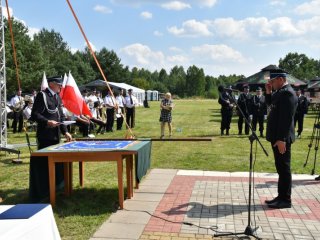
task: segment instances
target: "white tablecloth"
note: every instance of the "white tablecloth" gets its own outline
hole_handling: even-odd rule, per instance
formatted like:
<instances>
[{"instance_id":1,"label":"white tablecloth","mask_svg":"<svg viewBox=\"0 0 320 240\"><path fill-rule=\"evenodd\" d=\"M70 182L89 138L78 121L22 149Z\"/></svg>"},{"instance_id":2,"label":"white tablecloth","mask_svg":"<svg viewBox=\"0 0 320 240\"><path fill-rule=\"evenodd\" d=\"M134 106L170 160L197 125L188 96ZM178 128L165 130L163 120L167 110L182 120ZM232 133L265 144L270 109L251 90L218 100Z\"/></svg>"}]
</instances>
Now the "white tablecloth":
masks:
<instances>
[{"instance_id":1,"label":"white tablecloth","mask_svg":"<svg viewBox=\"0 0 320 240\"><path fill-rule=\"evenodd\" d=\"M0 239L7 240L44 240L61 240L60 235L58 231L51 206L49 204L42 209L34 214L34 215L27 219L0 219ZM16 205L0 205L0 214L11 208ZM35 204L24 204L23 207L27 208Z\"/></svg>"}]
</instances>

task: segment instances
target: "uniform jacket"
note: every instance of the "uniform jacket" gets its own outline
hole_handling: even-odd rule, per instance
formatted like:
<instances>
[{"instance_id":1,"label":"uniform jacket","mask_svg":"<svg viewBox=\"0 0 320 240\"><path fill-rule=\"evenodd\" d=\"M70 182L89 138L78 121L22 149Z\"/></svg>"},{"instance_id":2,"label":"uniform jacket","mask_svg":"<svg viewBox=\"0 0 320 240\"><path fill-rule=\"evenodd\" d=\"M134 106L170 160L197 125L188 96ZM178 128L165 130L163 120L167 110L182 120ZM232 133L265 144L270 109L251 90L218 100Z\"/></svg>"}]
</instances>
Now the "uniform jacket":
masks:
<instances>
[{"instance_id":1,"label":"uniform jacket","mask_svg":"<svg viewBox=\"0 0 320 240\"><path fill-rule=\"evenodd\" d=\"M65 134L67 130L66 126L61 124L61 125L57 127L51 128L47 125L48 120L54 120L58 122L61 122L65 120L65 118L61 104L61 100L58 93L57 96L57 101L53 96L48 88L42 92L38 93L34 102L31 115L32 120L37 122L37 136L38 142L49 141L47 140L60 142L60 133ZM44 101L43 93L46 97L46 98L49 111L46 108ZM49 112L51 110L53 112ZM57 109L57 111L54 110Z\"/></svg>"},{"instance_id":2,"label":"uniform jacket","mask_svg":"<svg viewBox=\"0 0 320 240\"><path fill-rule=\"evenodd\" d=\"M273 144L278 140L285 141L290 143L294 142L295 138L294 133L294 115L296 110L297 104L297 99L296 95L291 86L288 84L276 91L272 94L266 94L266 104L270 107L270 111L268 116L267 125L266 139Z\"/></svg>"},{"instance_id":3,"label":"uniform jacket","mask_svg":"<svg viewBox=\"0 0 320 240\"><path fill-rule=\"evenodd\" d=\"M258 116L262 116L267 114L267 107L265 97L264 95L261 95L259 98L256 94L253 98L253 100L252 111L253 115Z\"/></svg>"},{"instance_id":4,"label":"uniform jacket","mask_svg":"<svg viewBox=\"0 0 320 240\"><path fill-rule=\"evenodd\" d=\"M298 103L296 113L296 115L301 114L307 114L308 110L308 105L309 105L308 101L306 97L302 95L301 94L298 98Z\"/></svg>"},{"instance_id":5,"label":"uniform jacket","mask_svg":"<svg viewBox=\"0 0 320 240\"><path fill-rule=\"evenodd\" d=\"M232 113L233 106L231 105L233 102L234 101L232 96L231 95L231 94L226 91L225 91L220 94L219 99L218 101L221 106L221 111L223 112L227 111L231 111Z\"/></svg>"},{"instance_id":6,"label":"uniform jacket","mask_svg":"<svg viewBox=\"0 0 320 240\"><path fill-rule=\"evenodd\" d=\"M250 93L246 94L245 93L241 93L239 97L237 102L239 107L244 114L249 115L252 113L252 95Z\"/></svg>"}]
</instances>

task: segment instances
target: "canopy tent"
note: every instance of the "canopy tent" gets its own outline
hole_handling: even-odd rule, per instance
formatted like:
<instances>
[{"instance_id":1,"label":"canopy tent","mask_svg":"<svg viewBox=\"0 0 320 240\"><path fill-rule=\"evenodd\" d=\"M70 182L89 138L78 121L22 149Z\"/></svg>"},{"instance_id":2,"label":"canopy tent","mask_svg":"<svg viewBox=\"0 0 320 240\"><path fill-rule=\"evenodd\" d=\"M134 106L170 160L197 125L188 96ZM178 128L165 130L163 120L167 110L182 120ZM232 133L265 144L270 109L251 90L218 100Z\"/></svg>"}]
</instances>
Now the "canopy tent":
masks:
<instances>
[{"instance_id":1,"label":"canopy tent","mask_svg":"<svg viewBox=\"0 0 320 240\"><path fill-rule=\"evenodd\" d=\"M250 76L246 78L238 80L235 84L235 87L240 90L243 90L243 86L249 85L250 86L250 90L254 90L258 87L260 87L264 88L266 82L269 76L269 71L280 69L276 66L274 65L270 65L260 70L261 71ZM287 74L287 81L295 88L304 88L308 85L304 81L300 80L293 76L289 74Z\"/></svg>"},{"instance_id":2,"label":"canopy tent","mask_svg":"<svg viewBox=\"0 0 320 240\"><path fill-rule=\"evenodd\" d=\"M141 107L145 98L145 90L143 89L138 88L128 84L124 83L108 82L111 88L112 88L117 91L119 88L124 90L126 92L125 93L130 89L132 89L132 95L133 95L137 98L138 102L138 103ZM106 94L106 89L107 83L103 80L97 79L99 80L95 80L86 84L81 87L81 90L87 89L91 89L91 90L95 89L99 89L104 93Z\"/></svg>"}]
</instances>

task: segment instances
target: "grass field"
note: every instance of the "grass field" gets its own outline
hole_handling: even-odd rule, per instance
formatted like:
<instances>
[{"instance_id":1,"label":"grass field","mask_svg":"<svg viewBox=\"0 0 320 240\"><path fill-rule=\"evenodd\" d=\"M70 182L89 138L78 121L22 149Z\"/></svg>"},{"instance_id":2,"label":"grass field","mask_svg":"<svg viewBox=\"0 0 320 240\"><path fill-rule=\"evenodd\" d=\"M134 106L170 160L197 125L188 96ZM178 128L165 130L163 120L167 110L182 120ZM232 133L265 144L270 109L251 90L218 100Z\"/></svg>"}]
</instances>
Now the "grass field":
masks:
<instances>
[{"instance_id":1,"label":"grass field","mask_svg":"<svg viewBox=\"0 0 320 240\"><path fill-rule=\"evenodd\" d=\"M152 142L152 168L193 169L219 171L248 171L249 165L249 159L250 143L247 136L237 136L237 117L233 118L231 127L230 136L220 137L220 105L215 100L197 100L176 100L173 112L173 137L212 137L212 142ZM57 205L54 211L56 221L61 235L63 239L88 239L95 231L110 215L117 205L118 192L117 187L116 164L112 163L85 163L85 188L81 189L78 183L77 164L74 164L74 192L69 198L65 197L59 193L57 197ZM25 147L21 156L23 164L12 164L11 160L18 157L13 154L0 153L0 196L3 200L2 204L28 203L29 159L29 151ZM292 148L292 172L297 173L303 173L310 174L315 157L315 151L312 146L310 153L309 163L305 169L303 166L309 149L308 145L311 137L315 118L315 114L308 114L305 119L305 125L302 137L295 142ZM158 138L160 134L159 113L159 102L149 102L150 108L138 108L136 115L136 126L133 130L136 137L147 137ZM272 151L269 143L262 137L261 142L269 154L269 158L265 156L258 144L254 143L255 172L275 172ZM13 135L10 128L8 136L8 143L20 143L25 142L25 134L17 134ZM125 130L100 135L99 138L125 137ZM35 133L30 133L33 142Z\"/></svg>"}]
</instances>

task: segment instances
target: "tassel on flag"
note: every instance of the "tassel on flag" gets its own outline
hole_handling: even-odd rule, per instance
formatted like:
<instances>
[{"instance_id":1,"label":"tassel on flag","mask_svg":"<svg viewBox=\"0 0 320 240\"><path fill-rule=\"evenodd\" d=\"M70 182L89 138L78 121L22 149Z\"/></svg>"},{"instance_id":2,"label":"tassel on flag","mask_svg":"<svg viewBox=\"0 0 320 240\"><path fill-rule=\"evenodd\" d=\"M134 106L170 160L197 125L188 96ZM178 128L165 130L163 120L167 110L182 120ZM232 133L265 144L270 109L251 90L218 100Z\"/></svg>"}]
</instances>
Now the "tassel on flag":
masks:
<instances>
[{"instance_id":1,"label":"tassel on flag","mask_svg":"<svg viewBox=\"0 0 320 240\"><path fill-rule=\"evenodd\" d=\"M43 73L43 77L41 85L41 91L44 91L47 87L48 89L48 83L45 72Z\"/></svg>"},{"instance_id":2,"label":"tassel on flag","mask_svg":"<svg viewBox=\"0 0 320 240\"><path fill-rule=\"evenodd\" d=\"M92 117L92 115L86 103L83 98L77 85L73 77L69 71L69 73L63 93L62 100L62 101L64 105L68 110L76 115L87 115L91 117Z\"/></svg>"}]
</instances>

